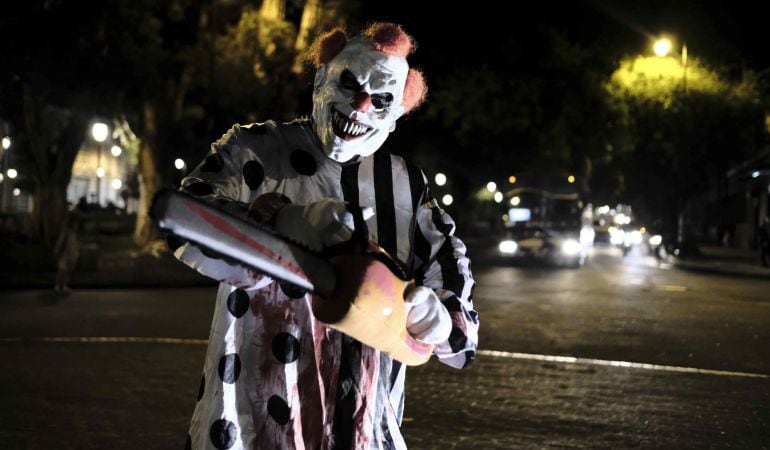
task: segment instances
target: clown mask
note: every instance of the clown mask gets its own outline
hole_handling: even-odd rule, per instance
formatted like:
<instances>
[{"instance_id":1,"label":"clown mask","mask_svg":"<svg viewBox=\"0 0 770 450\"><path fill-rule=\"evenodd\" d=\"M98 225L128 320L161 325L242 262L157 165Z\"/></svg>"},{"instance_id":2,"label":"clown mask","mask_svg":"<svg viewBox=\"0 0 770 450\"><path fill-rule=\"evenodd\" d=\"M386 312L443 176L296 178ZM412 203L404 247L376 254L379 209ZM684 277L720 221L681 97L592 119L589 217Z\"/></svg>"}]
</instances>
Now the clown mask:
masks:
<instances>
[{"instance_id":1,"label":"clown mask","mask_svg":"<svg viewBox=\"0 0 770 450\"><path fill-rule=\"evenodd\" d=\"M404 112L402 101L409 67L405 57L389 55L374 49L365 39L357 38L348 41L342 51L326 64L319 66L314 82L313 113L315 130L322 144L324 152L335 161L344 162L374 154L396 127L396 121Z\"/></svg>"}]
</instances>

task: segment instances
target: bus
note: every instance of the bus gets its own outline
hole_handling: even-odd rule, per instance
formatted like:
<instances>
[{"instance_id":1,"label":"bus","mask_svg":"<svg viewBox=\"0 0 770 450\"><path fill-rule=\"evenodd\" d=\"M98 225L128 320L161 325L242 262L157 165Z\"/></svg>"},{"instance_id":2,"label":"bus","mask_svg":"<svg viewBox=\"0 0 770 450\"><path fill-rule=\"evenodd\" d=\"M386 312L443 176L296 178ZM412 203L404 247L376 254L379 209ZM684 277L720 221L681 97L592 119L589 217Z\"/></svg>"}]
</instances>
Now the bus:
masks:
<instances>
[{"instance_id":1,"label":"bus","mask_svg":"<svg viewBox=\"0 0 770 450\"><path fill-rule=\"evenodd\" d=\"M512 260L530 260L562 266L579 267L586 262L593 244L594 235L593 224L593 207L584 203L577 192L563 193L555 193L540 188L520 187L504 193L502 215L504 230L498 245L498 252L501 257Z\"/></svg>"}]
</instances>

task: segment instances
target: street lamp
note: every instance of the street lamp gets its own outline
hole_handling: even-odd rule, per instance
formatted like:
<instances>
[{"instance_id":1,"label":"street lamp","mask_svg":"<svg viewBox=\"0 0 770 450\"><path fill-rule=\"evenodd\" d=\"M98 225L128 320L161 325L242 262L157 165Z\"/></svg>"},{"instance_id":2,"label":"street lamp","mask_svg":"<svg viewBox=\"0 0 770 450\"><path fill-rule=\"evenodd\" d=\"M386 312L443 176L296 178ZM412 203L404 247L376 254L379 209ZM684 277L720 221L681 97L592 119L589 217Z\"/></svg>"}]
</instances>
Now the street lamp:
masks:
<instances>
[{"instance_id":1,"label":"street lamp","mask_svg":"<svg viewBox=\"0 0 770 450\"><path fill-rule=\"evenodd\" d=\"M669 54L673 47L671 40L665 37L663 37L656 40L653 44L653 50L658 57L663 57ZM683 71L682 81L683 79L683 88L686 93L687 89L687 72L688 54L686 45L683 41L681 52L681 63Z\"/></svg>"},{"instance_id":2,"label":"street lamp","mask_svg":"<svg viewBox=\"0 0 770 450\"><path fill-rule=\"evenodd\" d=\"M97 143L97 185L97 203L101 206L101 188L102 178L104 177L105 173L101 163L101 143L105 141L109 134L109 129L106 123L96 122L92 126L91 132L94 139Z\"/></svg>"}]
</instances>

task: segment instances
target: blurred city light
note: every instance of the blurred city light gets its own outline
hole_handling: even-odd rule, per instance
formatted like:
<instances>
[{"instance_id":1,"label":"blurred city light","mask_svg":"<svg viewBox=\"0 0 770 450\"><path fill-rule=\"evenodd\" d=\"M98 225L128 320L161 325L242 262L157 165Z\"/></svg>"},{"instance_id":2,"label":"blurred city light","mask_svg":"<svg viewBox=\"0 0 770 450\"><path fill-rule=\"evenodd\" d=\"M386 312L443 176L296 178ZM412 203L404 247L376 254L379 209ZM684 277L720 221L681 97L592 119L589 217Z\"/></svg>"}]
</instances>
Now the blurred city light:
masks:
<instances>
[{"instance_id":1,"label":"blurred city light","mask_svg":"<svg viewBox=\"0 0 770 450\"><path fill-rule=\"evenodd\" d=\"M520 203L520 198L521 197L515 196L510 199L510 205L513 206L518 206Z\"/></svg>"},{"instance_id":2,"label":"blurred city light","mask_svg":"<svg viewBox=\"0 0 770 450\"><path fill-rule=\"evenodd\" d=\"M98 167L96 170L97 177L101 178L104 177L105 173L105 169L102 167Z\"/></svg>"},{"instance_id":3,"label":"blurred city light","mask_svg":"<svg viewBox=\"0 0 770 450\"><path fill-rule=\"evenodd\" d=\"M175 168L179 170L181 170L185 167L185 163L183 159L177 158L174 163Z\"/></svg>"},{"instance_id":4,"label":"blurred city light","mask_svg":"<svg viewBox=\"0 0 770 450\"><path fill-rule=\"evenodd\" d=\"M108 127L105 123L97 122L92 125L92 130L91 130L93 138L98 142L102 142L105 141L109 133Z\"/></svg>"},{"instance_id":5,"label":"blurred city light","mask_svg":"<svg viewBox=\"0 0 770 450\"><path fill-rule=\"evenodd\" d=\"M516 176L513 176L513 175L508 178L508 182L511 184L515 184L517 180Z\"/></svg>"},{"instance_id":6,"label":"blurred city light","mask_svg":"<svg viewBox=\"0 0 770 450\"><path fill-rule=\"evenodd\" d=\"M2 140L2 148L6 150L11 147L11 139L8 137L3 137Z\"/></svg>"},{"instance_id":7,"label":"blurred city light","mask_svg":"<svg viewBox=\"0 0 770 450\"><path fill-rule=\"evenodd\" d=\"M752 172L751 176L753 177L751 178L756 178L760 176L760 172L758 171L754 171L755 172Z\"/></svg>"},{"instance_id":8,"label":"blurred city light","mask_svg":"<svg viewBox=\"0 0 770 450\"><path fill-rule=\"evenodd\" d=\"M568 183L572 184L573 183L575 182L575 177L573 175L569 175L567 179Z\"/></svg>"},{"instance_id":9,"label":"blurred city light","mask_svg":"<svg viewBox=\"0 0 770 450\"><path fill-rule=\"evenodd\" d=\"M18 171L12 168L10 169L8 169L6 173L9 179L15 179L18 175Z\"/></svg>"},{"instance_id":10,"label":"blurred city light","mask_svg":"<svg viewBox=\"0 0 770 450\"><path fill-rule=\"evenodd\" d=\"M508 254L512 254L516 253L518 246L516 242L511 240L505 240L500 242L498 246L499 253Z\"/></svg>"},{"instance_id":11,"label":"blurred city light","mask_svg":"<svg viewBox=\"0 0 770 450\"><path fill-rule=\"evenodd\" d=\"M2 173L0 173L0 181L1 183L4 179L4 177Z\"/></svg>"},{"instance_id":12,"label":"blurred city light","mask_svg":"<svg viewBox=\"0 0 770 450\"><path fill-rule=\"evenodd\" d=\"M667 38L662 38L655 41L653 45L653 49L656 55L660 57L667 55L671 51L672 45L671 41Z\"/></svg>"},{"instance_id":13,"label":"blurred city light","mask_svg":"<svg viewBox=\"0 0 770 450\"><path fill-rule=\"evenodd\" d=\"M453 202L453 196L449 194L447 194L442 197L442 203L447 206L451 205Z\"/></svg>"},{"instance_id":14,"label":"blurred city light","mask_svg":"<svg viewBox=\"0 0 770 450\"><path fill-rule=\"evenodd\" d=\"M113 179L111 183L111 186L115 189L117 190L121 188L122 185L122 181L119 179Z\"/></svg>"},{"instance_id":15,"label":"blurred city light","mask_svg":"<svg viewBox=\"0 0 770 450\"><path fill-rule=\"evenodd\" d=\"M19 188L14 188L13 192L13 196L19 196L21 192Z\"/></svg>"},{"instance_id":16,"label":"blurred city light","mask_svg":"<svg viewBox=\"0 0 770 450\"><path fill-rule=\"evenodd\" d=\"M494 196L494 200L496 203L500 203L502 202L504 197L502 193L500 192L495 192Z\"/></svg>"},{"instance_id":17,"label":"blurred city light","mask_svg":"<svg viewBox=\"0 0 770 450\"><path fill-rule=\"evenodd\" d=\"M434 178L436 185L441 186L445 185L447 180L447 178L445 174L441 173L437 173Z\"/></svg>"},{"instance_id":18,"label":"blurred city light","mask_svg":"<svg viewBox=\"0 0 770 450\"><path fill-rule=\"evenodd\" d=\"M494 192L497 190L497 186L495 182L493 181L491 181L487 183L486 188L489 192Z\"/></svg>"},{"instance_id":19,"label":"blurred city light","mask_svg":"<svg viewBox=\"0 0 770 450\"><path fill-rule=\"evenodd\" d=\"M122 148L119 146L115 145L111 147L111 151L112 155L116 157L120 156L122 152Z\"/></svg>"}]
</instances>

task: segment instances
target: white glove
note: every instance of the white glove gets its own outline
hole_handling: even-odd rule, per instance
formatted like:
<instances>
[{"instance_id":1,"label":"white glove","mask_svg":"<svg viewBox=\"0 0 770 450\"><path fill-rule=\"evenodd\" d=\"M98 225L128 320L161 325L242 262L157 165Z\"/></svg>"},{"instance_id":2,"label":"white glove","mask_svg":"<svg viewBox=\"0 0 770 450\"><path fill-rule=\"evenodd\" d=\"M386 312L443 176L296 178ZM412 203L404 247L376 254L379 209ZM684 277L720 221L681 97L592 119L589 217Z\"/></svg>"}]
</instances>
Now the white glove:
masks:
<instances>
[{"instance_id":1,"label":"white glove","mask_svg":"<svg viewBox=\"0 0 770 450\"><path fill-rule=\"evenodd\" d=\"M417 340L430 344L438 344L445 341L449 338L452 327L452 321L448 311L438 298L433 290L423 286L417 286L406 293L406 305L408 309L406 325L408 333Z\"/></svg>"},{"instance_id":2,"label":"white glove","mask_svg":"<svg viewBox=\"0 0 770 450\"><path fill-rule=\"evenodd\" d=\"M281 208L276 215L275 224L276 231L282 235L295 240L316 251L321 251L324 247L328 247L345 242L351 239L354 228L354 217L346 208L346 202L338 199L327 198L307 205L299 205L289 204ZM374 212L371 208L363 208L363 214L364 220Z\"/></svg>"}]
</instances>

